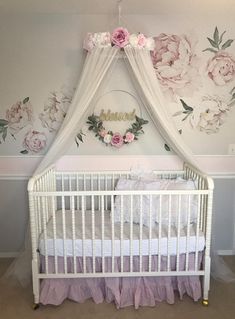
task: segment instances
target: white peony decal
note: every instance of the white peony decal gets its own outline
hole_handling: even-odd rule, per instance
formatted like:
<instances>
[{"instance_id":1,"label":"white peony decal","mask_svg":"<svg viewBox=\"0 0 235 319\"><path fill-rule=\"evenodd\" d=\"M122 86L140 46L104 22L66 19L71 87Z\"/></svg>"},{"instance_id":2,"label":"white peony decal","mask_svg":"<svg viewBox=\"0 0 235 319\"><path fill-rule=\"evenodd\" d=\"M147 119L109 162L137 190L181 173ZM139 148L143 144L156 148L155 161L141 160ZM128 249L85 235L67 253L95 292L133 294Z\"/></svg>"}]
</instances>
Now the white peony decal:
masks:
<instances>
[{"instance_id":1,"label":"white peony decal","mask_svg":"<svg viewBox=\"0 0 235 319\"><path fill-rule=\"evenodd\" d=\"M45 102L44 110L43 112L39 114L39 118L41 121L43 127L48 129L50 133L51 132L57 131L60 127L64 119L72 100L72 93L70 92L63 92L62 90L59 92L51 92L46 103Z\"/></svg>"}]
</instances>

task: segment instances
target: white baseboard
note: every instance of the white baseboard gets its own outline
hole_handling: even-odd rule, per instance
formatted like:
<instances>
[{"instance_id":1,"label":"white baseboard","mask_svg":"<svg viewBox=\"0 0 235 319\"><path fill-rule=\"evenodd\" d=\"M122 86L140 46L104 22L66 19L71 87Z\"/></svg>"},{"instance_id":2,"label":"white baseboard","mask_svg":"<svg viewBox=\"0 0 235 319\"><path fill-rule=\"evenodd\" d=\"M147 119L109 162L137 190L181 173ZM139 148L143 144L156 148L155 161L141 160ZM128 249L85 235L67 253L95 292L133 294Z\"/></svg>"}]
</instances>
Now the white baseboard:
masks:
<instances>
[{"instance_id":1,"label":"white baseboard","mask_svg":"<svg viewBox=\"0 0 235 319\"><path fill-rule=\"evenodd\" d=\"M15 258L19 256L19 252L0 252L0 258Z\"/></svg>"},{"instance_id":2,"label":"white baseboard","mask_svg":"<svg viewBox=\"0 0 235 319\"><path fill-rule=\"evenodd\" d=\"M218 255L224 256L228 255L227 256L235 255L235 250L219 250L217 251Z\"/></svg>"}]
</instances>

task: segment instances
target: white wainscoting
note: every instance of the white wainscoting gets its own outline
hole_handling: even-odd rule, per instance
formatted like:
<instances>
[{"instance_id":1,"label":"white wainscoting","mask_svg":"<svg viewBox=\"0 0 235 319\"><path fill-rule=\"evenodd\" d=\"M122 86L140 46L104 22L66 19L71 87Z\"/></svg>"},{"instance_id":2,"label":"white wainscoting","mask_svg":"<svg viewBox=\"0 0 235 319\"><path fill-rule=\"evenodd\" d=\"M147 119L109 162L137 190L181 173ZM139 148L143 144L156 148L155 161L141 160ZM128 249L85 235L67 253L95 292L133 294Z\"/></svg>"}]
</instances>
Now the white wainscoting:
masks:
<instances>
[{"instance_id":1,"label":"white wainscoting","mask_svg":"<svg viewBox=\"0 0 235 319\"><path fill-rule=\"evenodd\" d=\"M134 167L143 167L147 169L172 170L177 169L181 169L182 163L178 156L172 155L167 156L165 155L146 156L142 155L130 155L110 156L106 155L88 156L84 155L80 156L76 155L66 155L57 162L58 169L63 170L88 170L123 170L127 169L128 170ZM0 179L25 179L31 176L39 163L42 159L42 156L0 156ZM194 157L198 162L201 169L216 178L235 178L235 156L225 155L199 155Z\"/></svg>"}]
</instances>

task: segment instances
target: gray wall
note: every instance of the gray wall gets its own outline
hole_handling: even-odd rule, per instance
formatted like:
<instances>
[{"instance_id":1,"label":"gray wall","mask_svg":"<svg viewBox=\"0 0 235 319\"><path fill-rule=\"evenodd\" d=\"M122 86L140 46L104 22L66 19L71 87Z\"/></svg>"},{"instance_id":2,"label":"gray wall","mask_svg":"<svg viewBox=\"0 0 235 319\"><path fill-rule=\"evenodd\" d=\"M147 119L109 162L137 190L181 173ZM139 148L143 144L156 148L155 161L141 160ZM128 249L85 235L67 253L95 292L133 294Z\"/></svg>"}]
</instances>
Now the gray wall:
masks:
<instances>
[{"instance_id":1,"label":"gray wall","mask_svg":"<svg viewBox=\"0 0 235 319\"><path fill-rule=\"evenodd\" d=\"M22 246L24 241L24 237L28 215L27 183L27 181L23 180L0 180L0 253L18 252Z\"/></svg>"},{"instance_id":2,"label":"gray wall","mask_svg":"<svg viewBox=\"0 0 235 319\"><path fill-rule=\"evenodd\" d=\"M24 237L28 215L27 186L27 180L0 180L0 230L0 255L6 253L12 253L19 251L24 241ZM234 244L234 231L235 209L235 179L215 179L214 203L213 208L214 213L213 218L213 227L214 249L226 251L230 252L235 249Z\"/></svg>"}]
</instances>

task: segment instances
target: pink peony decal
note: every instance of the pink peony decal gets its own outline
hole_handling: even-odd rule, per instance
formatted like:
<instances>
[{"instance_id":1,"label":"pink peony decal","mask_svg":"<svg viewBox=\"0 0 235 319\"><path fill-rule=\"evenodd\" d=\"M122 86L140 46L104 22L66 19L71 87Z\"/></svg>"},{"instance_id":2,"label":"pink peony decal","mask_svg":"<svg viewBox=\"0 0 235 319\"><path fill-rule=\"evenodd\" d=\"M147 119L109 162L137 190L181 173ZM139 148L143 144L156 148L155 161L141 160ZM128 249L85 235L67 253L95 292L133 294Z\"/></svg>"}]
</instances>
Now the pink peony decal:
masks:
<instances>
[{"instance_id":1,"label":"pink peony decal","mask_svg":"<svg viewBox=\"0 0 235 319\"><path fill-rule=\"evenodd\" d=\"M114 133L111 140L111 145L117 148L120 148L123 144L123 138L121 134L119 133Z\"/></svg>"},{"instance_id":2,"label":"pink peony decal","mask_svg":"<svg viewBox=\"0 0 235 319\"><path fill-rule=\"evenodd\" d=\"M39 153L41 151L46 147L46 143L47 139L45 133L36 131L34 130L30 130L25 136L23 143L23 145L25 149L24 151L21 151L21 153L26 154L29 152L35 153Z\"/></svg>"},{"instance_id":3,"label":"pink peony decal","mask_svg":"<svg viewBox=\"0 0 235 319\"><path fill-rule=\"evenodd\" d=\"M129 143L131 143L133 140L134 142L135 136L133 133L129 132L128 131L125 135L125 137L124 142Z\"/></svg>"},{"instance_id":4,"label":"pink peony decal","mask_svg":"<svg viewBox=\"0 0 235 319\"><path fill-rule=\"evenodd\" d=\"M120 27L118 28L116 28L113 32L111 38L112 43L116 46L122 48L126 46L129 42L129 33L127 29Z\"/></svg>"},{"instance_id":5,"label":"pink peony decal","mask_svg":"<svg viewBox=\"0 0 235 319\"><path fill-rule=\"evenodd\" d=\"M208 62L207 69L208 75L216 85L221 86L222 86L231 81L235 78L235 59L232 55L225 51L218 51Z\"/></svg>"},{"instance_id":6,"label":"pink peony decal","mask_svg":"<svg viewBox=\"0 0 235 319\"><path fill-rule=\"evenodd\" d=\"M18 132L29 124L32 124L33 116L33 112L31 104L29 101L29 98L25 98L23 102L18 102L15 104L11 106L11 108L6 111L6 120L8 121L8 125L10 129L13 133L14 134L18 133Z\"/></svg>"},{"instance_id":7,"label":"pink peony decal","mask_svg":"<svg viewBox=\"0 0 235 319\"><path fill-rule=\"evenodd\" d=\"M179 36L177 35L170 35L162 33L157 37L155 37L155 48L151 55L156 74L164 90L172 96L176 95L183 96L187 95L189 96L193 94L193 92L199 85L197 60L192 43L187 37L186 35Z\"/></svg>"}]
</instances>

